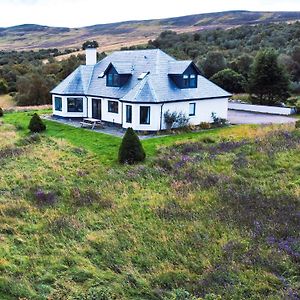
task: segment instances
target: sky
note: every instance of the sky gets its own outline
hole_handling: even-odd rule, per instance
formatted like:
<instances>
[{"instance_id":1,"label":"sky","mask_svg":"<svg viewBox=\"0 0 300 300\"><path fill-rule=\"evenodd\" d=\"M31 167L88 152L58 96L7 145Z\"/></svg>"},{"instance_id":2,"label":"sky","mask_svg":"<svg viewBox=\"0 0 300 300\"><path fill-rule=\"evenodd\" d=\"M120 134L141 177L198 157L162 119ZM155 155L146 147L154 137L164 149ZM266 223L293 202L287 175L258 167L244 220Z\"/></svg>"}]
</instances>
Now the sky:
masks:
<instances>
[{"instance_id":1,"label":"sky","mask_svg":"<svg viewBox=\"0 0 300 300\"><path fill-rule=\"evenodd\" d=\"M36 24L52 26L75 27L81 27L91 25L109 23L120 21L151 19L180 16L192 14L232 10L272 11L300 11L300 0L197 0L96 0L0 0L0 27L5 27L23 24Z\"/></svg>"}]
</instances>

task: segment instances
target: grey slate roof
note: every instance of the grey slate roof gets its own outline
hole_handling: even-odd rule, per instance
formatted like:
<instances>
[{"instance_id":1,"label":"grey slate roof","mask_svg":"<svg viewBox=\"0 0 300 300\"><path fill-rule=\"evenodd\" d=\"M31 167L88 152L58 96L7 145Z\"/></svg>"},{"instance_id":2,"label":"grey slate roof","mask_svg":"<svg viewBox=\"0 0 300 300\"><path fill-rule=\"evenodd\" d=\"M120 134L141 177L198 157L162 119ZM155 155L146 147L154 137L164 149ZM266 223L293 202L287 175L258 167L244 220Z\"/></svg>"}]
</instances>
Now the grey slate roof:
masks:
<instances>
[{"instance_id":1,"label":"grey slate roof","mask_svg":"<svg viewBox=\"0 0 300 300\"><path fill-rule=\"evenodd\" d=\"M198 80L197 88L183 89L178 88L169 76L170 72L176 72L183 73L193 61L177 61L173 58L162 51L158 50L144 50L118 51L113 53L102 60L94 66L81 66L78 68L55 88L51 92L52 94L69 95L78 95L95 96L120 99L121 101L136 102L164 102L194 99L202 99L222 97L228 97L231 95L201 75L197 76ZM120 74L132 74L126 84L121 87L106 87L106 77L99 78L100 74L106 71L106 70L111 63ZM141 80L137 79L141 74L146 72L150 73Z\"/></svg>"}]
</instances>

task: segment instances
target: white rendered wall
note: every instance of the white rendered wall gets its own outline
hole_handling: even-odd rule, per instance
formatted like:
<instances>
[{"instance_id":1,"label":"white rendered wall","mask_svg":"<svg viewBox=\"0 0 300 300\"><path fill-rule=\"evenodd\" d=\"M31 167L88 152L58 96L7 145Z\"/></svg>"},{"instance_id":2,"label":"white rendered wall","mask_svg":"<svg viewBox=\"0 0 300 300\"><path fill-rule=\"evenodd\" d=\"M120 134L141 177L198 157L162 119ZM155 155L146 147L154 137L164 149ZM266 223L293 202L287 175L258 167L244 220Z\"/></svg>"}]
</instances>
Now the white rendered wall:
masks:
<instances>
[{"instance_id":1,"label":"white rendered wall","mask_svg":"<svg viewBox=\"0 0 300 300\"><path fill-rule=\"evenodd\" d=\"M57 116L73 118L80 118L87 117L87 98L84 96L66 96L52 95L52 102L53 114ZM83 112L68 112L67 109L67 99L70 98L82 98L83 100ZM62 111L56 111L55 108L55 97L59 97L62 98Z\"/></svg>"},{"instance_id":2,"label":"white rendered wall","mask_svg":"<svg viewBox=\"0 0 300 300\"><path fill-rule=\"evenodd\" d=\"M141 104L123 103L123 128L126 128L131 127L135 130L144 131L156 131L160 130L160 120L161 104ZM140 124L140 107L143 106L150 106L150 124ZM126 105L132 105L132 123L126 123Z\"/></svg>"},{"instance_id":3,"label":"white rendered wall","mask_svg":"<svg viewBox=\"0 0 300 300\"><path fill-rule=\"evenodd\" d=\"M102 120L108 122L112 123L121 124L122 122L122 116L121 118L122 112L122 103L117 100L112 99L108 99L102 98L101 101L102 116ZM108 101L114 101L118 102L118 113L114 113L108 112Z\"/></svg>"},{"instance_id":4,"label":"white rendered wall","mask_svg":"<svg viewBox=\"0 0 300 300\"><path fill-rule=\"evenodd\" d=\"M203 100L191 101L179 102L167 103L163 105L163 115L168 109L171 113L175 111L179 113L181 112L185 114L189 119L189 123L193 125L198 125L202 122L213 122L211 116L213 112L217 115L215 116L222 118L227 119L228 105L228 98L218 98L220 99ZM189 116L189 103L196 103L195 116ZM166 129L166 124L162 121L162 129Z\"/></svg>"}]
</instances>

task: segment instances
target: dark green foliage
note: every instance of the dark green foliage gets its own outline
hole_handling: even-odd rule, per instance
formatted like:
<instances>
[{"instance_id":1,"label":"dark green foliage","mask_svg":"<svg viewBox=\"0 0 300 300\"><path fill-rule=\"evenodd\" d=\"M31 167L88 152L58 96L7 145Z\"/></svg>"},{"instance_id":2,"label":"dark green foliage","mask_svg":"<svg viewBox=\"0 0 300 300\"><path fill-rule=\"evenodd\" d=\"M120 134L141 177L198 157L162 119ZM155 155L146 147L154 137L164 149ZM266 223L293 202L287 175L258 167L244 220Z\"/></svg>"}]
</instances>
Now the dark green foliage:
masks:
<instances>
[{"instance_id":1,"label":"dark green foliage","mask_svg":"<svg viewBox=\"0 0 300 300\"><path fill-rule=\"evenodd\" d=\"M227 64L225 59L222 53L220 52L209 52L206 57L203 64L202 63L202 68L205 76L208 78L212 77L213 75L222 70L226 68Z\"/></svg>"},{"instance_id":2,"label":"dark green foliage","mask_svg":"<svg viewBox=\"0 0 300 300\"><path fill-rule=\"evenodd\" d=\"M4 79L0 79L0 95L2 94L6 94L8 91L8 87L7 83Z\"/></svg>"},{"instance_id":3,"label":"dark green foliage","mask_svg":"<svg viewBox=\"0 0 300 300\"><path fill-rule=\"evenodd\" d=\"M245 91L245 89L246 81L244 76L231 69L225 69L221 71L220 71L214 75L209 79L213 81L213 82L221 87L227 91L233 93L240 93Z\"/></svg>"},{"instance_id":4,"label":"dark green foliage","mask_svg":"<svg viewBox=\"0 0 300 300\"><path fill-rule=\"evenodd\" d=\"M99 46L98 42L94 40L93 41L89 41L89 40L85 42L84 42L82 46L83 51L84 50L88 48L98 48Z\"/></svg>"},{"instance_id":5,"label":"dark green foliage","mask_svg":"<svg viewBox=\"0 0 300 300\"><path fill-rule=\"evenodd\" d=\"M3 117L4 113L2 108L0 106L0 117Z\"/></svg>"},{"instance_id":6,"label":"dark green foliage","mask_svg":"<svg viewBox=\"0 0 300 300\"><path fill-rule=\"evenodd\" d=\"M31 119L28 127L30 131L36 133L41 132L46 130L46 126L41 119L37 113L35 113L32 117Z\"/></svg>"},{"instance_id":7,"label":"dark green foliage","mask_svg":"<svg viewBox=\"0 0 300 300\"><path fill-rule=\"evenodd\" d=\"M300 128L300 120L297 120L295 123L295 128Z\"/></svg>"},{"instance_id":8,"label":"dark green foliage","mask_svg":"<svg viewBox=\"0 0 300 300\"><path fill-rule=\"evenodd\" d=\"M249 91L257 97L257 103L262 104L269 105L273 105L280 101L284 101L288 97L289 81L288 77L284 69L279 65L277 60L278 56L273 49L269 50L263 50L258 53L255 59L249 80Z\"/></svg>"},{"instance_id":9,"label":"dark green foliage","mask_svg":"<svg viewBox=\"0 0 300 300\"><path fill-rule=\"evenodd\" d=\"M120 144L118 159L120 163L125 164L123 163L133 164L136 162L140 162L145 160L146 155L142 145L137 135L132 128L128 128L123 138L121 145Z\"/></svg>"}]
</instances>

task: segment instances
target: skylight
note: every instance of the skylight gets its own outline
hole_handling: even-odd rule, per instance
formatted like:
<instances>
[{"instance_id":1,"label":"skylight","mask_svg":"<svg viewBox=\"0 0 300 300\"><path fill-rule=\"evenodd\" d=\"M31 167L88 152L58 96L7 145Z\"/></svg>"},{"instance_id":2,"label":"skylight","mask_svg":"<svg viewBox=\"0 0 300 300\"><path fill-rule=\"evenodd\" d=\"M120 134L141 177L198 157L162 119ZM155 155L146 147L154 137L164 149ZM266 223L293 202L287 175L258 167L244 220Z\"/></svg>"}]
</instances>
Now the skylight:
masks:
<instances>
[{"instance_id":1,"label":"skylight","mask_svg":"<svg viewBox=\"0 0 300 300\"><path fill-rule=\"evenodd\" d=\"M142 80L150 73L148 72L144 72L142 73L138 76L138 80Z\"/></svg>"}]
</instances>

